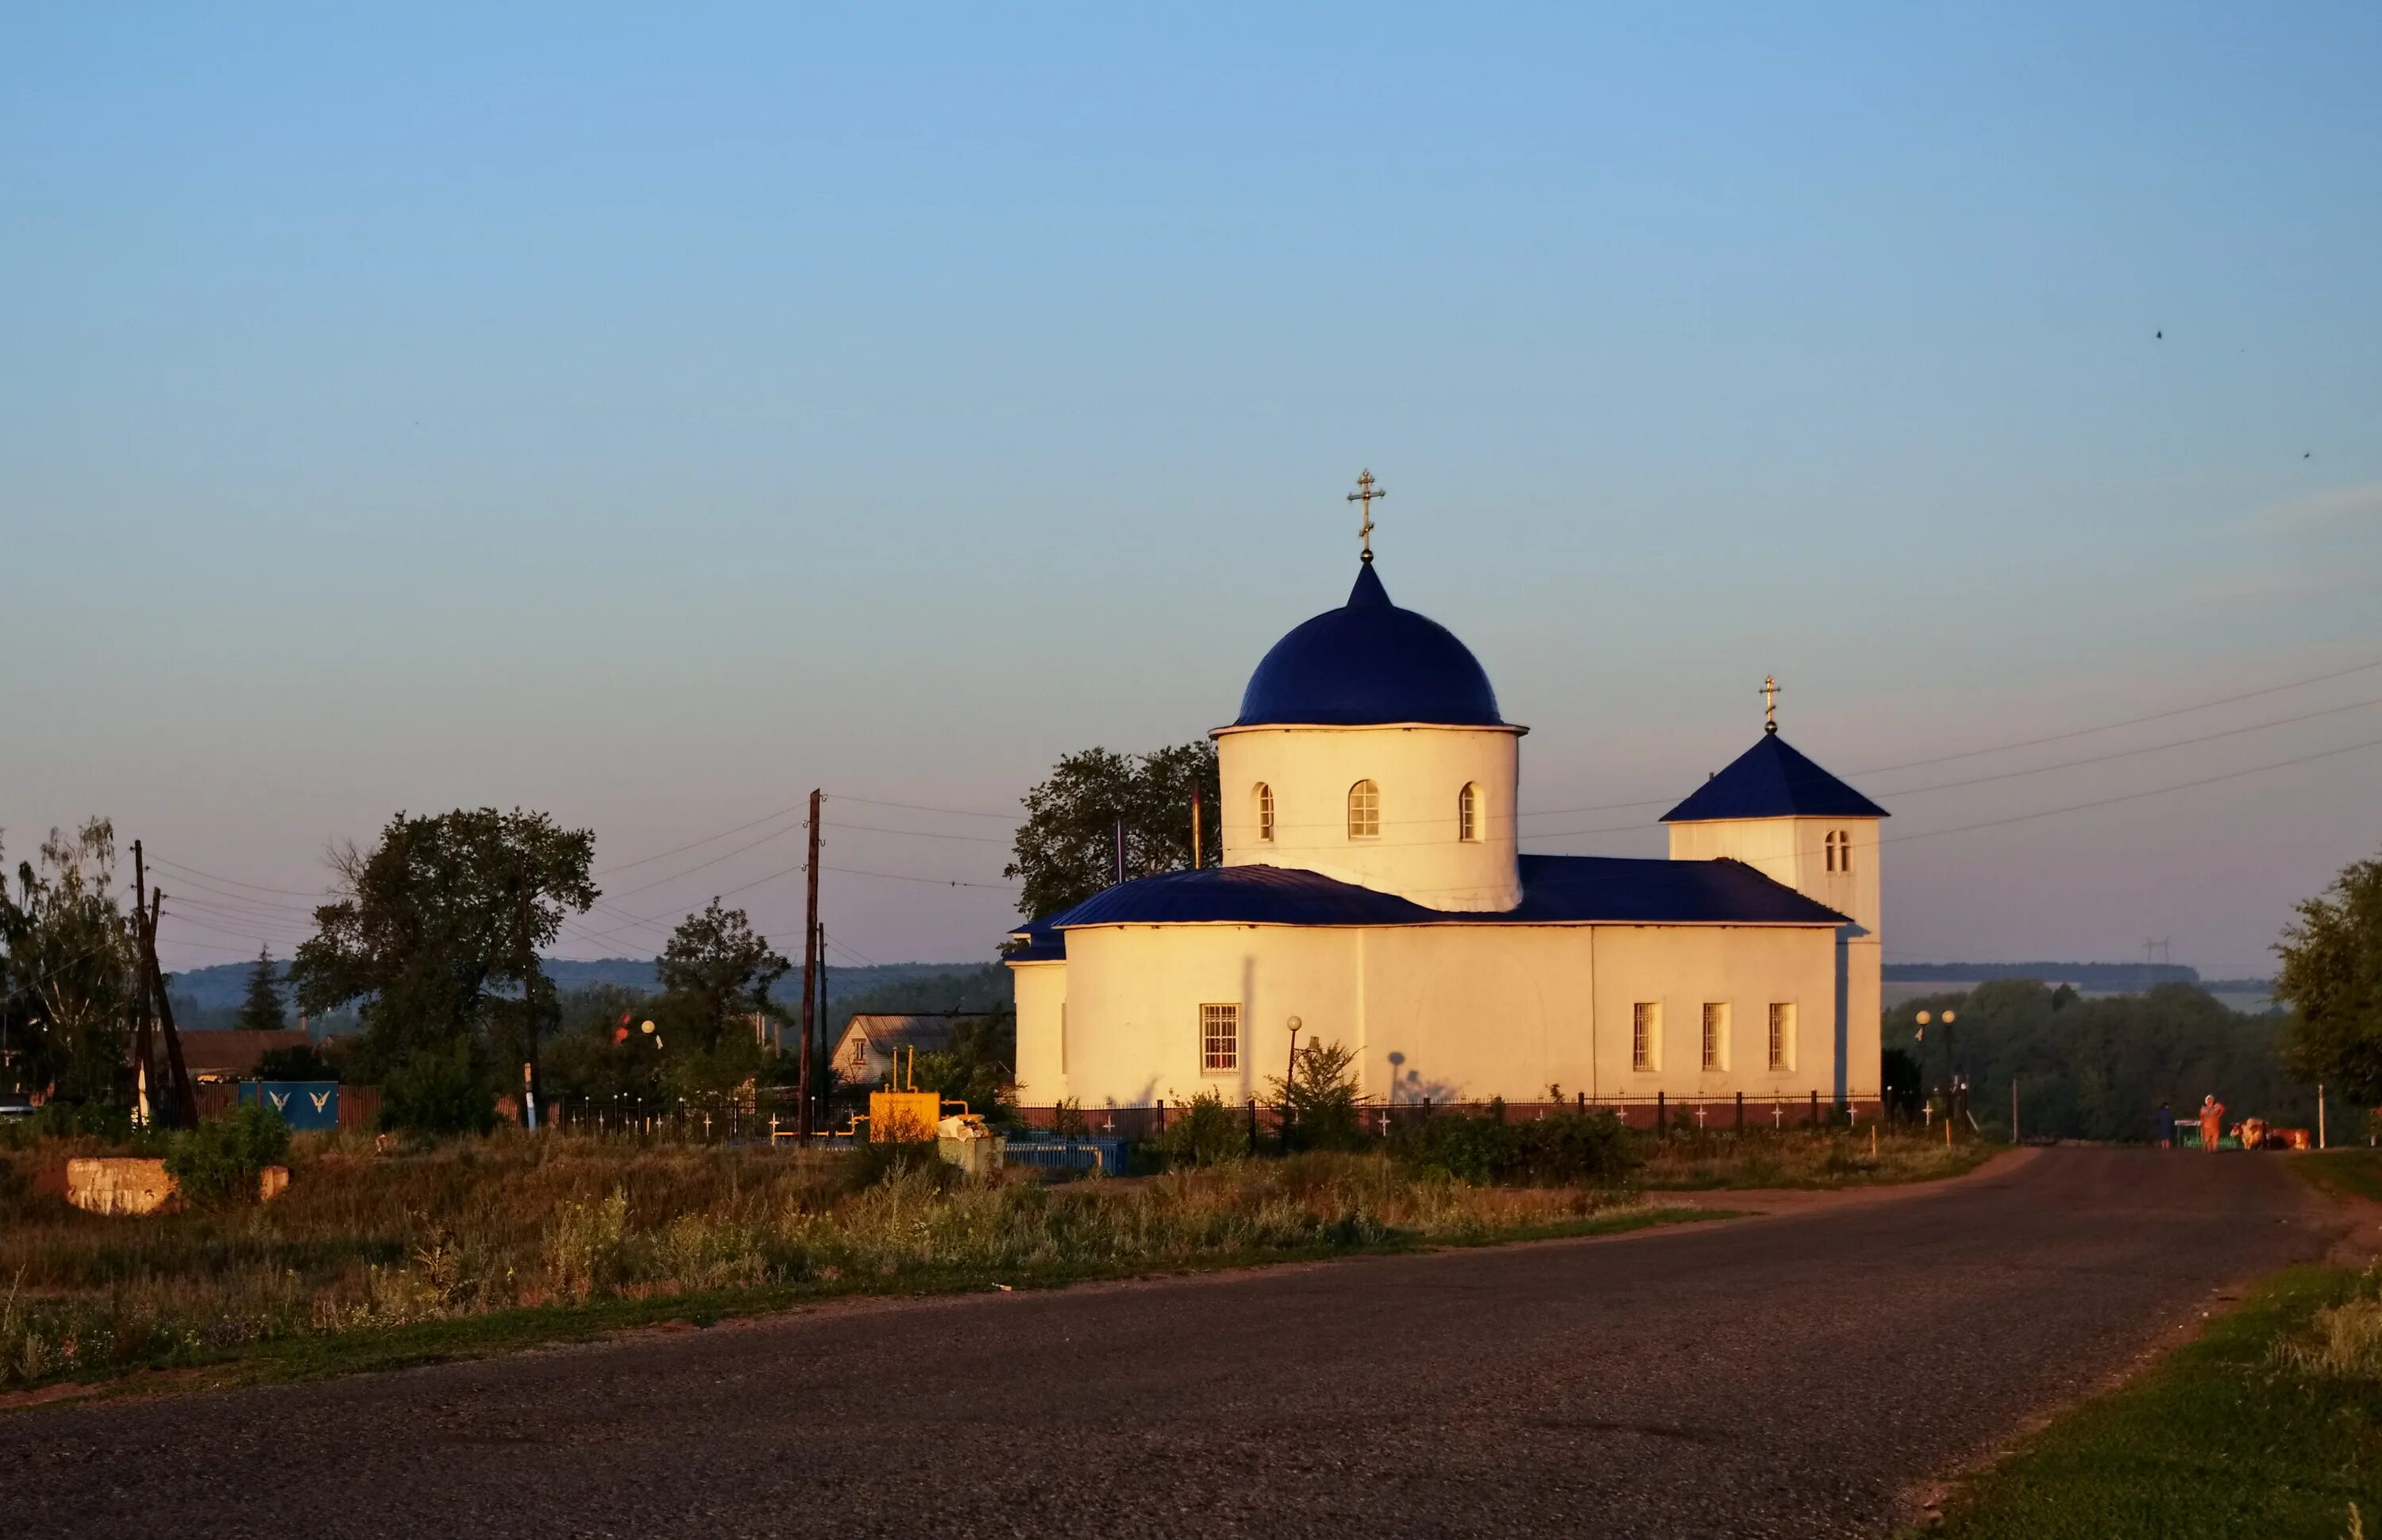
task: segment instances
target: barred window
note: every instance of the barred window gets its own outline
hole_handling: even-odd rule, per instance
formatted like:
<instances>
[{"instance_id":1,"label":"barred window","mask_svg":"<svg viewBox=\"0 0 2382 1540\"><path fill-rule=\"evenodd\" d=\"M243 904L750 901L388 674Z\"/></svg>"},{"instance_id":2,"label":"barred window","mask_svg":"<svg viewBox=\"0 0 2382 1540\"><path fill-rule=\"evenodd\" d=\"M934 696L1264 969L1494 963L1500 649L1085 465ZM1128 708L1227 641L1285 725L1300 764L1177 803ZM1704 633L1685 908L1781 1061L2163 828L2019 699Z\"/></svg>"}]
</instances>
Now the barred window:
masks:
<instances>
[{"instance_id":1,"label":"barred window","mask_svg":"<svg viewBox=\"0 0 2382 1540\"><path fill-rule=\"evenodd\" d=\"M1349 790L1347 807L1347 830L1350 838L1377 837L1381 830L1379 791L1377 784L1367 778L1358 782Z\"/></svg>"},{"instance_id":2,"label":"barred window","mask_svg":"<svg viewBox=\"0 0 2382 1540\"><path fill-rule=\"evenodd\" d=\"M1237 1003L1201 1004L1200 1016L1203 1074L1230 1074L1237 1071L1239 1037L1239 1007Z\"/></svg>"},{"instance_id":3,"label":"barred window","mask_svg":"<svg viewBox=\"0 0 2382 1540\"><path fill-rule=\"evenodd\" d=\"M1638 1002L1633 1007L1632 1066L1637 1071L1652 1071L1659 1068L1661 1009L1658 1002Z\"/></svg>"},{"instance_id":4,"label":"barred window","mask_svg":"<svg viewBox=\"0 0 2382 1540\"><path fill-rule=\"evenodd\" d=\"M1726 1044L1730 1021L1730 1007L1725 1002L1706 1002L1702 1008L1701 1066L1706 1070L1716 1070L1725 1069Z\"/></svg>"},{"instance_id":5,"label":"barred window","mask_svg":"<svg viewBox=\"0 0 2382 1540\"><path fill-rule=\"evenodd\" d=\"M1796 1007L1791 1003L1774 1002L1769 1006L1769 1066L1774 1070L1790 1069L1792 1066Z\"/></svg>"},{"instance_id":6,"label":"barred window","mask_svg":"<svg viewBox=\"0 0 2382 1540\"><path fill-rule=\"evenodd\" d=\"M1275 836L1275 809L1274 799L1269 783L1259 783L1255 789L1256 819L1258 831L1257 837L1260 842L1271 842Z\"/></svg>"},{"instance_id":7,"label":"barred window","mask_svg":"<svg viewBox=\"0 0 2382 1540\"><path fill-rule=\"evenodd\" d=\"M1467 783L1462 789L1459 796L1459 837L1461 841L1473 842L1480 839L1480 788L1477 784Z\"/></svg>"}]
</instances>

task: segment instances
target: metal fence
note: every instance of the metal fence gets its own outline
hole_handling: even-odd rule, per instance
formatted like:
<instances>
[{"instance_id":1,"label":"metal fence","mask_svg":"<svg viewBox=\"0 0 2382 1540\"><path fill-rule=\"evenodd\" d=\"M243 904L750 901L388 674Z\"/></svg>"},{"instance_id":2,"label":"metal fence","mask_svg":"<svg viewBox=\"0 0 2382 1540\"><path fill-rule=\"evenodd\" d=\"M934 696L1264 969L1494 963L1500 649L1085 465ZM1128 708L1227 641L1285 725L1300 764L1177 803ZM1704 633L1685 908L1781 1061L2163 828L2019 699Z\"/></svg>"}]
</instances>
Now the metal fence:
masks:
<instances>
[{"instance_id":1,"label":"metal fence","mask_svg":"<svg viewBox=\"0 0 2382 1540\"><path fill-rule=\"evenodd\" d=\"M1609 1113L1631 1128L1754 1131L1859 1126L1879 1121L1884 1110L1878 1099L1839 1100L1813 1089L1798 1093L1672 1097L1664 1092L1643 1096L1578 1096L1572 1100L1530 1102L1418 1100L1359 1106L1362 1126L1384 1139L1399 1128L1438 1116L1492 1117L1517 1123L1562 1113ZM1015 1109L1023 1121L1035 1129L1076 1130L1090 1135L1145 1141L1163 1136L1172 1118L1180 1119L1189 1103L1157 1101L1147 1106L1029 1106ZM1234 1107L1263 1136L1279 1132L1282 1106L1249 1099Z\"/></svg>"}]
</instances>

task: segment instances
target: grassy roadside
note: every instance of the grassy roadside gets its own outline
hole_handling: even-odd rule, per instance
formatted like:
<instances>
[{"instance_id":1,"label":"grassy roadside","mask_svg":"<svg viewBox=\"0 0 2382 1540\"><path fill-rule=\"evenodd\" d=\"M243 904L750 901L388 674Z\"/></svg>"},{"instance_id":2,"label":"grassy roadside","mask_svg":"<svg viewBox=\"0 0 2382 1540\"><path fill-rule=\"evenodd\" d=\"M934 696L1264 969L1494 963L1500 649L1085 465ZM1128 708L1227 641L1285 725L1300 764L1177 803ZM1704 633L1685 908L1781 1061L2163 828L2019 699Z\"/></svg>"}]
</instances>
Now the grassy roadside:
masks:
<instances>
[{"instance_id":1,"label":"grassy roadside","mask_svg":"<svg viewBox=\"0 0 2382 1540\"><path fill-rule=\"evenodd\" d=\"M2287 1362L2278 1346L2315 1341L2318 1313L2362 1295L2374 1306L2374 1281L2344 1269L2303 1265L2270 1278L2196 1339L2124 1388L2063 1412L2008 1460L1961 1483L1932 1540L2219 1540L2344 1536L2354 1533L2350 1507L2357 1505L2366 1532L2382 1535L2382 1357L2325 1370Z\"/></svg>"},{"instance_id":2,"label":"grassy roadside","mask_svg":"<svg viewBox=\"0 0 2382 1540\"><path fill-rule=\"evenodd\" d=\"M271 1204L187 1208L135 1220L82 1214L61 1198L67 1148L11 1152L0 1158L0 1390L257 1361L259 1374L311 1373L564 1338L657 1321L744 1314L838 1296L1048 1286L1087 1279L1627 1229L1709 1215L1658 1206L1620 1184L1480 1186L1371 1155L1314 1155L1196 1167L1134 1181L967 1183L932 1158L511 1138L457 1141L386 1157L362 1142L330 1140L298 1148L289 1192Z\"/></svg>"},{"instance_id":3,"label":"grassy roadside","mask_svg":"<svg viewBox=\"0 0 2382 1540\"><path fill-rule=\"evenodd\" d=\"M2137 1381L2062 1413L2008 1460L1961 1482L1933 1540L2030 1540L2224 1537L2382 1536L2382 1272L2309 1265L2279 1273ZM2319 1190L2353 1200L2382 1201L2382 1150L2342 1150L2292 1156L2293 1169Z\"/></svg>"},{"instance_id":4,"label":"grassy roadside","mask_svg":"<svg viewBox=\"0 0 2382 1540\"><path fill-rule=\"evenodd\" d=\"M1985 1153L1889 1139L1873 1156L1865 1135L1676 1136L1609 1147L1573 1179L1503 1186L1373 1152L1232 1161L1127 1180L962 1182L938 1164L893 1166L876 1155L496 1136L380 1154L367 1139L308 1138L292 1149L292 1186L273 1204L186 1208L136 1220L85 1215L62 1201L66 1158L97 1150L61 1141L0 1151L0 1396L54 1384L290 1378L473 1355L672 1321L705 1321L844 1297L1058 1286L1076 1281L1621 1231L1719 1216L1681 1194L1750 1187L1841 1187L1958 1174Z\"/></svg>"},{"instance_id":5,"label":"grassy roadside","mask_svg":"<svg viewBox=\"0 0 2382 1540\"><path fill-rule=\"evenodd\" d=\"M2338 1196L2382 1204L2382 1150L2371 1148L2349 1148L2293 1155L2293 1169L2319 1189ZM2382 1527L2376 1527L2376 1535L2382 1535Z\"/></svg>"},{"instance_id":6,"label":"grassy roadside","mask_svg":"<svg viewBox=\"0 0 2382 1540\"><path fill-rule=\"evenodd\" d=\"M295 1382L489 1357L523 1350L587 1341L638 1329L677 1326L705 1329L724 1321L847 1300L927 1297L1001 1289L1023 1291L1151 1276L1182 1276L1277 1264L1611 1235L1735 1216L1730 1209L1642 1204L1575 1219L1471 1231L1457 1239L1431 1241L1406 1233L1388 1234L1369 1242L1210 1253L1156 1268L1123 1261L1011 1269L950 1267L911 1273L894 1288L866 1278L525 1307L411 1323L364 1333L297 1335L199 1354L166 1369L129 1369L111 1376L54 1377L48 1392L71 1384L76 1399ZM54 1396L35 1389L0 1392L0 1412L52 1402Z\"/></svg>"}]
</instances>

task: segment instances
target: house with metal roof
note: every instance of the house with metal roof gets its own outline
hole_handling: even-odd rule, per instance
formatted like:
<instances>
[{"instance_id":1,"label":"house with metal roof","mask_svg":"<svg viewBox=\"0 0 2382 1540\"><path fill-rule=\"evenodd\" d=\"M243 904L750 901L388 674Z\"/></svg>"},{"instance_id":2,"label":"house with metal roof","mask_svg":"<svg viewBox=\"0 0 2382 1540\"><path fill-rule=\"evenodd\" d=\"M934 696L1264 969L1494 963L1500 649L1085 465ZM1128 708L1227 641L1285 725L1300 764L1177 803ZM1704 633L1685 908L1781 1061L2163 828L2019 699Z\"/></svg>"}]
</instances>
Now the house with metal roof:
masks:
<instances>
[{"instance_id":1,"label":"house with metal roof","mask_svg":"<svg viewBox=\"0 0 2382 1540\"><path fill-rule=\"evenodd\" d=\"M839 1076L849 1084L876 1084L893 1072L896 1056L908 1052L935 1054L948 1051L959 1027L984 1020L981 1012L854 1013L834 1045L829 1060Z\"/></svg>"},{"instance_id":2,"label":"house with metal roof","mask_svg":"<svg viewBox=\"0 0 2382 1540\"><path fill-rule=\"evenodd\" d=\"M1222 865L1123 882L1013 933L1019 1097L1025 1105L1142 1106L1214 1092L1231 1102L1263 1094L1296 1042L1336 1041L1354 1052L1363 1091L1375 1101L1548 1100L1551 1088L1601 1101L1811 1100L1865 1117L1880 1096L1879 806L1779 737L1772 683L1761 738L1666 813L1666 860L1522 853L1516 822L1522 727L1506 721L1486 669L1452 630L1392 601L1368 544L1347 601L1290 629L1258 663L1232 724L1212 730L1221 765Z\"/></svg>"}]
</instances>

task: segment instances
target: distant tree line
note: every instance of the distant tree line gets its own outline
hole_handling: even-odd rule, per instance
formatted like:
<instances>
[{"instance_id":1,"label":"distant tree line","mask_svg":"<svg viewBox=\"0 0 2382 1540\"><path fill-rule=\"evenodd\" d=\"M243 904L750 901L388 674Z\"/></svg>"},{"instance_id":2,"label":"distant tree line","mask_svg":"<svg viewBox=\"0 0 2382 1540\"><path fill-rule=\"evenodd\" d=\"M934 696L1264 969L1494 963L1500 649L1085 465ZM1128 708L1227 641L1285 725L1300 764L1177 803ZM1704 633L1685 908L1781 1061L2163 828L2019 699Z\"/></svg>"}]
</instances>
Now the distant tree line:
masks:
<instances>
[{"instance_id":1,"label":"distant tree line","mask_svg":"<svg viewBox=\"0 0 2382 1540\"><path fill-rule=\"evenodd\" d=\"M1922 1095L1938 1103L1953 1073L1968 1082L1970 1109L1983 1127L2008 1131L2012 1082L2020 1092L2020 1131L2024 1135L2130 1142L2150 1139L2163 1101L2180 1117L2213 1092L2235 1118L2256 1115L2280 1125L2314 1127L2314 1090L2287 1068L2282 1050L2291 1020L2278 1010L2253 1016L2232 1010L2196 985L2169 983L2140 995L2085 997L2070 984L2051 985L2036 980L1997 980L1963 991L1909 1000L1887 1011L1882 1033L1889 1084L1897 1090L1903 1116L1917 1115ZM2331 1108L2338 1118L2353 1111L2346 1098L2335 1096ZM1958 1019L1948 1029L1941 1020L1947 1007ZM1916 1020L1922 1010L1932 1019L1923 1029Z\"/></svg>"}]
</instances>

